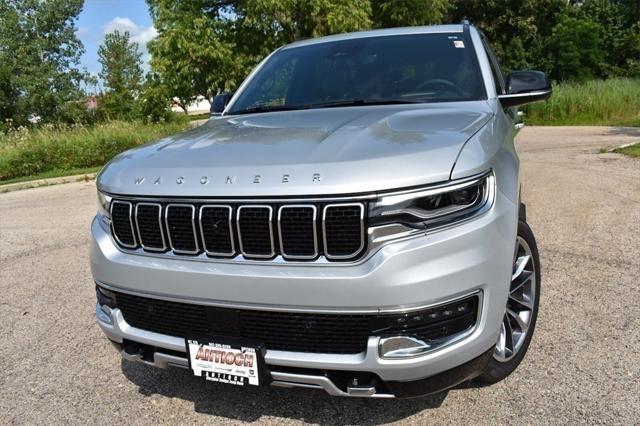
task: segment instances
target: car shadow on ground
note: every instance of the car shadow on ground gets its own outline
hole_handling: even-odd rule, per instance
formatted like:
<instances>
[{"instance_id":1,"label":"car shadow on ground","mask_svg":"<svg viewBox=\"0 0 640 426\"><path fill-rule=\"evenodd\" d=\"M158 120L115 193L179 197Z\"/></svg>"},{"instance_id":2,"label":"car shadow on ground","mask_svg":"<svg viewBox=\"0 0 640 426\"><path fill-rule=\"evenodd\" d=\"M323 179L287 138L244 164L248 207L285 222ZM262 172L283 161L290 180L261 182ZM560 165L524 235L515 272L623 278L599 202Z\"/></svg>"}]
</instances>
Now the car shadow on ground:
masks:
<instances>
[{"instance_id":1,"label":"car shadow on ground","mask_svg":"<svg viewBox=\"0 0 640 426\"><path fill-rule=\"evenodd\" d=\"M157 394L167 397L193 401L195 412L223 417L238 421L257 421L263 416L293 419L305 422L327 424L379 424L401 420L424 410L440 407L449 393L445 392L430 396L410 399L373 399L332 397L319 390L299 389L285 389L265 387L237 387L210 382L195 377L187 370L177 368L159 369L139 363L122 360L121 369L127 379L138 386L140 393L146 396Z\"/></svg>"},{"instance_id":2,"label":"car shadow on ground","mask_svg":"<svg viewBox=\"0 0 640 426\"><path fill-rule=\"evenodd\" d=\"M640 127L611 127L606 130L607 135L608 134L619 135L631 137L636 137L640 138Z\"/></svg>"}]
</instances>

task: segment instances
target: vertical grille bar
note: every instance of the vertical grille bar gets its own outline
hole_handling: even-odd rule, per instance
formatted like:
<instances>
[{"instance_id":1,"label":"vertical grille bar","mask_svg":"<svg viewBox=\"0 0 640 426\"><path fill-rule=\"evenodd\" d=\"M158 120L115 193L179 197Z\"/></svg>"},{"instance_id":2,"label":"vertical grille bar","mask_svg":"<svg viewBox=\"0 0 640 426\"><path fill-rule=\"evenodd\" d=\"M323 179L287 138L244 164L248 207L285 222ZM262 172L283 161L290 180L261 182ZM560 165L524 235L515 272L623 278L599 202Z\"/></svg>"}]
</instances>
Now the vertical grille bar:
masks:
<instances>
[{"instance_id":1,"label":"vertical grille bar","mask_svg":"<svg viewBox=\"0 0 640 426\"><path fill-rule=\"evenodd\" d=\"M271 258L275 255L275 251L272 220L273 220L273 208L268 205L242 205L237 210L237 222L240 250L244 256L256 258Z\"/></svg>"},{"instance_id":2,"label":"vertical grille bar","mask_svg":"<svg viewBox=\"0 0 640 426\"><path fill-rule=\"evenodd\" d=\"M328 259L339 260L349 259L354 257L360 253L364 247L364 205L361 203L350 203L346 204L330 204L324 207L323 216L323 234L325 254Z\"/></svg>"},{"instance_id":3,"label":"vertical grille bar","mask_svg":"<svg viewBox=\"0 0 640 426\"><path fill-rule=\"evenodd\" d=\"M117 242L121 245L128 248L136 248L137 246L132 217L132 203L118 200L113 200L111 204L110 210L112 222L112 233Z\"/></svg>"},{"instance_id":4,"label":"vertical grille bar","mask_svg":"<svg viewBox=\"0 0 640 426\"><path fill-rule=\"evenodd\" d=\"M187 204L168 204L166 208L165 220L167 228L169 243L173 251L178 254L197 254L199 250L195 224L195 220L196 210L195 206Z\"/></svg>"},{"instance_id":5,"label":"vertical grille bar","mask_svg":"<svg viewBox=\"0 0 640 426\"><path fill-rule=\"evenodd\" d=\"M224 256L226 257L235 255L235 247L233 235L232 220L232 207L227 205L204 205L200 207L199 222L201 235L205 252L209 255L216 256Z\"/></svg>"},{"instance_id":6,"label":"vertical grille bar","mask_svg":"<svg viewBox=\"0 0 640 426\"><path fill-rule=\"evenodd\" d=\"M316 224L317 210L314 205L285 205L280 207L278 214L278 229L280 248L283 257L287 259L314 259L318 254L318 246Z\"/></svg>"},{"instance_id":7,"label":"vertical grille bar","mask_svg":"<svg viewBox=\"0 0 640 426\"><path fill-rule=\"evenodd\" d=\"M138 233L138 239L142 248L146 250L155 251L166 251L166 245L162 221L162 205L155 203L137 203L135 207L135 220Z\"/></svg>"}]
</instances>

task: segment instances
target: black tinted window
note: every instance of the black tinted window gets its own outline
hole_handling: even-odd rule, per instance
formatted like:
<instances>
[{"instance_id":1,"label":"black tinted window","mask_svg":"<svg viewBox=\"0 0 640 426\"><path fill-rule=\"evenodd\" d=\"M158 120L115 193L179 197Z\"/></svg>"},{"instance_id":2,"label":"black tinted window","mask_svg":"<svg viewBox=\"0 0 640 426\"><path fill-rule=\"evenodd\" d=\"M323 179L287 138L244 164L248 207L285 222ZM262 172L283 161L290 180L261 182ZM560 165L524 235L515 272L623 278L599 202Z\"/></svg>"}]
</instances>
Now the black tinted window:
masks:
<instances>
[{"instance_id":1,"label":"black tinted window","mask_svg":"<svg viewBox=\"0 0 640 426\"><path fill-rule=\"evenodd\" d=\"M274 54L255 76L233 105L231 113L262 106L307 106L325 103L354 100L400 100L430 102L478 100L486 97L481 77L472 46L468 46L460 33L450 34L427 34L372 37L323 43L285 49Z\"/></svg>"},{"instance_id":2,"label":"black tinted window","mask_svg":"<svg viewBox=\"0 0 640 426\"><path fill-rule=\"evenodd\" d=\"M489 43L487 39L483 37L483 42L486 53L489 59L492 74L497 94L505 94L505 87L504 79L499 62L495 53Z\"/></svg>"}]
</instances>

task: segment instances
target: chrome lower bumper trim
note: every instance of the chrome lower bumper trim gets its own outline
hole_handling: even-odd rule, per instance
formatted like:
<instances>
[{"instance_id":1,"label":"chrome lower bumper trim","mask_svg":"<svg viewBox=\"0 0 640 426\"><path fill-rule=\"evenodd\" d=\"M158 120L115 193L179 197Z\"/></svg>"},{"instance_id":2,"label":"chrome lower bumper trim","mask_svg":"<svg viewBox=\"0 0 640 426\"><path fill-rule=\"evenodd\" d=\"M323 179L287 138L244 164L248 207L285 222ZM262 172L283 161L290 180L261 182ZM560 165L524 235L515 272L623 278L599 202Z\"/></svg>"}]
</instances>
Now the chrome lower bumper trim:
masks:
<instances>
[{"instance_id":1,"label":"chrome lower bumper trim","mask_svg":"<svg viewBox=\"0 0 640 426\"><path fill-rule=\"evenodd\" d=\"M271 386L275 387L290 388L306 388L323 390L330 395L334 396L357 397L388 398L393 398L395 395L383 393L377 393L375 387L348 387L346 392L337 387L332 380L325 376L298 374L273 371L270 374L272 379ZM188 369L188 361L186 357L181 357L160 352L153 353L153 361L143 359L141 355L137 354L131 354L122 349L120 352L123 358L128 361L139 362L155 367L165 369L169 367L175 367Z\"/></svg>"},{"instance_id":2,"label":"chrome lower bumper trim","mask_svg":"<svg viewBox=\"0 0 640 426\"><path fill-rule=\"evenodd\" d=\"M142 362L142 363L159 368L165 369L171 366L176 367L187 369L188 367L188 362L187 358L180 357L159 352L155 352L153 356L154 357L153 361L149 361L142 359L141 355L135 354L130 354L123 350L121 352L123 359L130 361Z\"/></svg>"},{"instance_id":3,"label":"chrome lower bumper trim","mask_svg":"<svg viewBox=\"0 0 640 426\"><path fill-rule=\"evenodd\" d=\"M333 396L356 397L385 398L393 398L395 395L384 393L377 393L375 387L348 387L346 392L337 387L328 377L323 376L288 373L274 371L270 373L273 380L270 386L279 387L292 388L297 387L304 388L321 389Z\"/></svg>"}]
</instances>

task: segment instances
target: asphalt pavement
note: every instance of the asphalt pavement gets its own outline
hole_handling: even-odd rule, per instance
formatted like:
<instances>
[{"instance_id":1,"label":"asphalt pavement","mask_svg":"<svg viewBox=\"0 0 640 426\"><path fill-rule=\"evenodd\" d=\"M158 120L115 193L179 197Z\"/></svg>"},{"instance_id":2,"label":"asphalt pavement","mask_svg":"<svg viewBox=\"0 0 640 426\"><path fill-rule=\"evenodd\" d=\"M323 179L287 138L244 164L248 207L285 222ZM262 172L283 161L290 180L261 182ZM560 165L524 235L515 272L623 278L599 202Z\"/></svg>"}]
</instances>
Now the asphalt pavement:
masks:
<instances>
[{"instance_id":1,"label":"asphalt pavement","mask_svg":"<svg viewBox=\"0 0 640 426\"><path fill-rule=\"evenodd\" d=\"M539 243L542 274L541 306L535 335L528 353L518 370L503 382L489 387L463 387L432 397L409 400L372 400L332 398L317 390L241 389L195 380L186 369L159 370L140 364L122 361L94 322L95 295L89 267L89 225L96 208L95 183L81 182L0 194L0 423L238 423L242 422L375 424L389 422L466 424L471 423L638 423L640 419L640 161L600 150L640 140L640 128L574 127L526 127L518 137L517 148L521 157L523 194L529 221Z\"/></svg>"}]
</instances>

